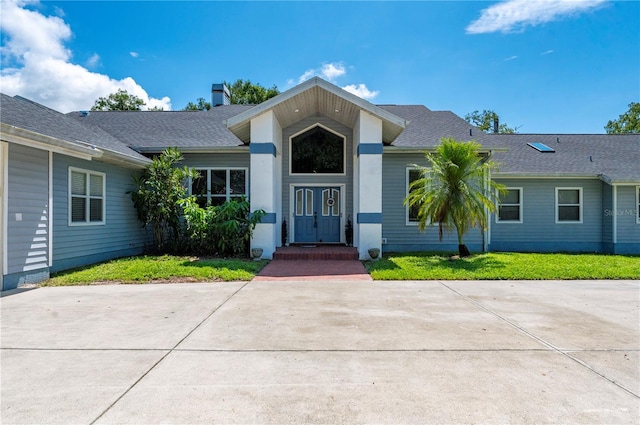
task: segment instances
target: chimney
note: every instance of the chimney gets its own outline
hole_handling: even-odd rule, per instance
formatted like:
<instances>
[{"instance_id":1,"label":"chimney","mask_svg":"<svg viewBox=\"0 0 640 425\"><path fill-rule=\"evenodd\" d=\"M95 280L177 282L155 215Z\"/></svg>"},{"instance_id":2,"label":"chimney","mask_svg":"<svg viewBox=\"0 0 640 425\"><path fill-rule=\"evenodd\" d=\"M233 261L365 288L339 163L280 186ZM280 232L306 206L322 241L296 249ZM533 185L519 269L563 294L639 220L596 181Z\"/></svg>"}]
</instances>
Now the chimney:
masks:
<instances>
[{"instance_id":1,"label":"chimney","mask_svg":"<svg viewBox=\"0 0 640 425\"><path fill-rule=\"evenodd\" d=\"M224 105L230 105L230 92L227 86L222 83L220 84L212 84L212 99L211 103L212 107Z\"/></svg>"},{"instance_id":2,"label":"chimney","mask_svg":"<svg viewBox=\"0 0 640 425\"><path fill-rule=\"evenodd\" d=\"M499 119L497 115L494 115L493 122L493 132L497 134L498 132L499 134Z\"/></svg>"}]
</instances>

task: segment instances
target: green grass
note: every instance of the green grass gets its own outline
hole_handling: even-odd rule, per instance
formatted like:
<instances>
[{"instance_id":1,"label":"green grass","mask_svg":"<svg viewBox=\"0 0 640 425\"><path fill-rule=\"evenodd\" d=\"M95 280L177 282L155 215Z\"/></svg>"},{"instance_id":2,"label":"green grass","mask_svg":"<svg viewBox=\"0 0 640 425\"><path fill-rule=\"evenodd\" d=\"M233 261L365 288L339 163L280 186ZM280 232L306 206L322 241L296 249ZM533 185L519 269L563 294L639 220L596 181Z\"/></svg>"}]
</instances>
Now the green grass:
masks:
<instances>
[{"instance_id":1,"label":"green grass","mask_svg":"<svg viewBox=\"0 0 640 425\"><path fill-rule=\"evenodd\" d=\"M175 282L223 281L250 281L268 261L254 261L239 259L200 259L192 257L168 256L141 256L118 259L98 264L57 273L50 279L42 283L42 286L55 286L84 285L110 283L144 283Z\"/></svg>"},{"instance_id":2,"label":"green grass","mask_svg":"<svg viewBox=\"0 0 640 425\"><path fill-rule=\"evenodd\" d=\"M607 255L595 254L557 254L493 253L478 254L464 259L451 260L449 256L441 253L406 253L385 255L380 261L364 263L374 280L499 280L503 279L524 280L532 280L555 279L559 280L580 279L640 279L640 256Z\"/></svg>"},{"instance_id":3,"label":"green grass","mask_svg":"<svg viewBox=\"0 0 640 425\"><path fill-rule=\"evenodd\" d=\"M385 255L380 261L364 263L374 280L492 280L511 279L515 280L570 279L640 279L640 256L605 255L599 254L545 254L495 253L477 254L465 259L451 260L449 256L442 253L405 253ZM61 272L44 282L41 286L57 286L120 283L194 282L207 281L249 281L267 264L267 260L255 261L239 259L200 259L192 257L166 256L140 256L119 259L86 267Z\"/></svg>"}]
</instances>

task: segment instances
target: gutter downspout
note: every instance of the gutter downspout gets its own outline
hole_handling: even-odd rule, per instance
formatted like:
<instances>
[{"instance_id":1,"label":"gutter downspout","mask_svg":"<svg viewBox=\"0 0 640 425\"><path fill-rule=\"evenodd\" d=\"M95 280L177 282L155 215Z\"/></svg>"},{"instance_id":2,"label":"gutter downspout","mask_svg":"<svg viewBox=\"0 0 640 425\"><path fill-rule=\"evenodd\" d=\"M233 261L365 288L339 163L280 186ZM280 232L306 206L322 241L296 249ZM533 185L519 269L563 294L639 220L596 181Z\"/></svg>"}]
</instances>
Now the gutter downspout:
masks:
<instances>
[{"instance_id":1,"label":"gutter downspout","mask_svg":"<svg viewBox=\"0 0 640 425\"><path fill-rule=\"evenodd\" d=\"M612 230L613 234L612 238L613 246L613 252L615 255L617 240L617 185L613 184L612 186L613 190L613 217Z\"/></svg>"}]
</instances>

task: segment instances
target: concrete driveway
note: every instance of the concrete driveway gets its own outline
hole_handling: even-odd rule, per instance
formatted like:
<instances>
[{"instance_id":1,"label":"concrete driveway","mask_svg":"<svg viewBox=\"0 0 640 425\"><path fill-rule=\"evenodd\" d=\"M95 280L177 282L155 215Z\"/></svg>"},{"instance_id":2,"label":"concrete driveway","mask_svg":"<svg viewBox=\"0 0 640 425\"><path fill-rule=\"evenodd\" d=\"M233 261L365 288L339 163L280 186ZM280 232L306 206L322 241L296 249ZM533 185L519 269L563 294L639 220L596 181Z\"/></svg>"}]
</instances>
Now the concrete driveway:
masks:
<instances>
[{"instance_id":1,"label":"concrete driveway","mask_svg":"<svg viewBox=\"0 0 640 425\"><path fill-rule=\"evenodd\" d=\"M334 281L270 282L42 288L5 296L1 300L1 423L137 423L635 423L640 416L640 281L338 282Z\"/></svg>"}]
</instances>

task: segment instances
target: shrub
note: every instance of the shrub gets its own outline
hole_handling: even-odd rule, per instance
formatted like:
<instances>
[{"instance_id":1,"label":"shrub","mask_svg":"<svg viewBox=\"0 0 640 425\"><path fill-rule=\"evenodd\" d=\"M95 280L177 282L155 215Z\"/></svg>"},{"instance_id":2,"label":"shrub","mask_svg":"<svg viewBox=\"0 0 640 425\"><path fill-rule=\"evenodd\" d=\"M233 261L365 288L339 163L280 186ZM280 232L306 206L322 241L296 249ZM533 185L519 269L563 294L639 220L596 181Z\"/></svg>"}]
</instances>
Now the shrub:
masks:
<instances>
[{"instance_id":1,"label":"shrub","mask_svg":"<svg viewBox=\"0 0 640 425\"><path fill-rule=\"evenodd\" d=\"M190 197L180 201L184 215L184 224L183 228L187 251L199 255L240 256L248 254L249 243L256 225L260 222L265 213L264 209L250 213L250 203L243 197L234 199L218 206L209 206L202 208L197 203L195 197Z\"/></svg>"},{"instance_id":2,"label":"shrub","mask_svg":"<svg viewBox=\"0 0 640 425\"><path fill-rule=\"evenodd\" d=\"M166 252L171 248L175 248L176 243L179 233L182 210L179 204L187 195L187 189L183 183L187 178L197 176L196 172L185 167L179 168L173 166L182 160L182 155L177 148L168 148L160 155L154 158L152 163L135 180L136 190L129 192L143 227L151 227L153 231L154 249L158 252Z\"/></svg>"}]
</instances>

